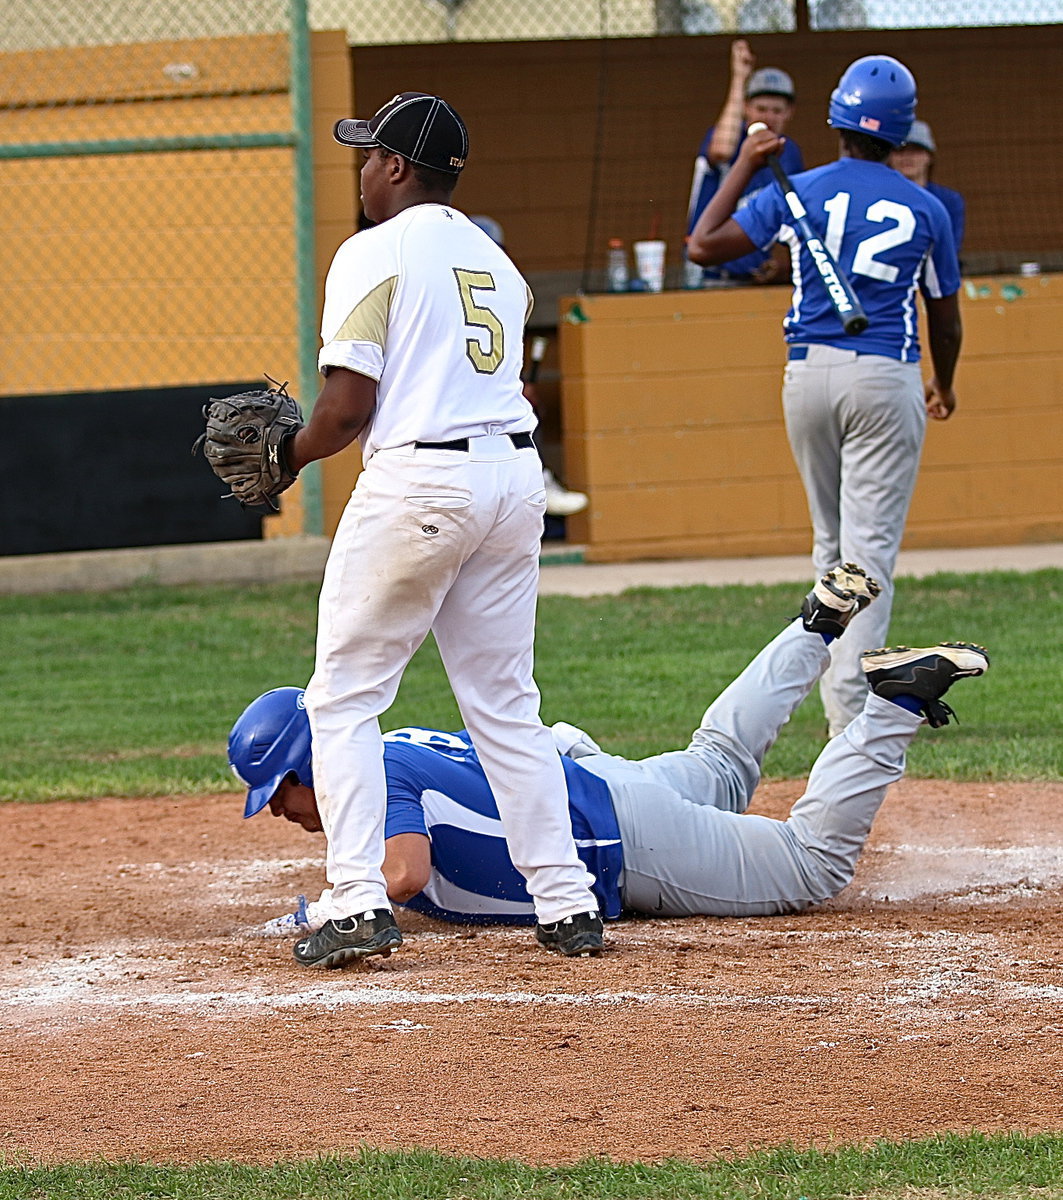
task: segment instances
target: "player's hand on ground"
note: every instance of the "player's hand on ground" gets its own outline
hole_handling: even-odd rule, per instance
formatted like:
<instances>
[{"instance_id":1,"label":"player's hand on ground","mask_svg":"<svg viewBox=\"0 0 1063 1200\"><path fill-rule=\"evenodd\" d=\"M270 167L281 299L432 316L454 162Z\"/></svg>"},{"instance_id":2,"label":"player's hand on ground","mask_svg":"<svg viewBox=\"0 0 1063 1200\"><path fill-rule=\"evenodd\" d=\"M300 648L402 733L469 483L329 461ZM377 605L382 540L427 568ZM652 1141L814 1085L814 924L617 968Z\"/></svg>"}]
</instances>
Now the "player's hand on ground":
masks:
<instances>
[{"instance_id":1,"label":"player's hand on ground","mask_svg":"<svg viewBox=\"0 0 1063 1200\"><path fill-rule=\"evenodd\" d=\"M731 66L732 76L743 81L747 79L753 72L756 60L749 46L748 42L743 39L737 39L731 45Z\"/></svg>"},{"instance_id":2,"label":"player's hand on ground","mask_svg":"<svg viewBox=\"0 0 1063 1200\"><path fill-rule=\"evenodd\" d=\"M937 420L946 420L951 416L956 406L956 397L953 389L942 389L934 377L926 386L925 392L927 413L930 418Z\"/></svg>"},{"instance_id":3,"label":"player's hand on ground","mask_svg":"<svg viewBox=\"0 0 1063 1200\"><path fill-rule=\"evenodd\" d=\"M302 936L313 932L316 927L308 916L306 896L300 895L297 901L297 908L295 912L290 912L267 921L260 929L261 936L271 938Z\"/></svg>"}]
</instances>

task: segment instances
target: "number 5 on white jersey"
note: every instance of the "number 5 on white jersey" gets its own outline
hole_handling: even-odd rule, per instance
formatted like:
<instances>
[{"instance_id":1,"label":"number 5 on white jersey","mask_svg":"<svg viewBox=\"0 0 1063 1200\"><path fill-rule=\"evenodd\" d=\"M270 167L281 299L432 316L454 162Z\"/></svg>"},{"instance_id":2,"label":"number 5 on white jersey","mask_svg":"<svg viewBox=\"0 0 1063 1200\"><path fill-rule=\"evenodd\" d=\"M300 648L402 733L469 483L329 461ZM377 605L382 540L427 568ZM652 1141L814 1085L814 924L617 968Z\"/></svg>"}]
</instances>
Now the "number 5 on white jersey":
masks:
<instances>
[{"instance_id":1,"label":"number 5 on white jersey","mask_svg":"<svg viewBox=\"0 0 1063 1200\"><path fill-rule=\"evenodd\" d=\"M504 354L504 331L500 320L490 308L477 302L473 291L496 291L494 277L490 273L453 268L461 299L466 325L488 331L486 349L478 336L466 339L466 354L477 373L492 374L498 369Z\"/></svg>"}]
</instances>

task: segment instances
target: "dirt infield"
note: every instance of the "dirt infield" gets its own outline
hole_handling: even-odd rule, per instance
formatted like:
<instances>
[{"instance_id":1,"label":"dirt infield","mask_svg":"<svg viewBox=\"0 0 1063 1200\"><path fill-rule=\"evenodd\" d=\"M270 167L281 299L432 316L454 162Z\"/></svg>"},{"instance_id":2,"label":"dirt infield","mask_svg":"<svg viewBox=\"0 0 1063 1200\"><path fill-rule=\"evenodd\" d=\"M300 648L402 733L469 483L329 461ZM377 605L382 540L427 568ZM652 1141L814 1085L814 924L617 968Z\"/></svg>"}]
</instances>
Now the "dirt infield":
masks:
<instances>
[{"instance_id":1,"label":"dirt infield","mask_svg":"<svg viewBox=\"0 0 1063 1200\"><path fill-rule=\"evenodd\" d=\"M391 959L342 972L310 972L292 964L289 944L255 937L255 927L321 887L320 841L268 816L243 823L236 796L0 807L0 834L7 848L0 972L0 1149L14 1162L123 1158L181 1161L213 1156L255 1161L357 1147L360 1142L559 1163L598 1153L624 1159L695 1158L789 1140L812 1145L968 1130L1063 1130L1063 784L957 785L908 780L888 797L854 884L833 903L799 918L638 920L611 927L611 952L600 960L559 961L535 947L527 930L465 930L405 915L406 946ZM759 792L755 811L782 816L800 788L777 782Z\"/></svg>"}]
</instances>

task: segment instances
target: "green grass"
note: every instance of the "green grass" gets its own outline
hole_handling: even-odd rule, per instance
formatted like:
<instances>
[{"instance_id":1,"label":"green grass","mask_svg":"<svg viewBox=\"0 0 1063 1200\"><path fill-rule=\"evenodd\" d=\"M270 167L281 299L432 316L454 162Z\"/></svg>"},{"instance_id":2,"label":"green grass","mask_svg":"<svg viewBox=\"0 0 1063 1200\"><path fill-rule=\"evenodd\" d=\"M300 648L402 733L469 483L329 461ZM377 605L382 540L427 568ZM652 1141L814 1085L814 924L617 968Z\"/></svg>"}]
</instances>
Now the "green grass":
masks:
<instances>
[{"instance_id":1,"label":"green grass","mask_svg":"<svg viewBox=\"0 0 1063 1200\"><path fill-rule=\"evenodd\" d=\"M236 589L139 587L111 593L0 598L5 648L0 662L2 798L27 800L200 792L232 788L224 747L231 723L250 699L272 686L304 683L312 670L317 588L303 583ZM706 705L798 608L803 588L779 584L773 587L641 589L616 597L546 597L541 603L536 665L545 721L568 720L587 728L610 751L636 757L683 745ZM958 685L950 697L962 724L921 734L910 757L911 774L956 779L1063 779L1063 744L1055 715L1063 709L1063 652L1058 632L1063 572L1051 570L1027 574L1001 572L903 581L895 606L892 638L916 645L943 639L983 641L994 657L988 678ZM461 722L431 641L414 658L385 726L416 723L454 729ZM823 717L815 695L802 706L766 760L767 775L802 777L823 744Z\"/></svg>"},{"instance_id":2,"label":"green grass","mask_svg":"<svg viewBox=\"0 0 1063 1200\"><path fill-rule=\"evenodd\" d=\"M723 1158L701 1166L673 1159L659 1164L626 1164L595 1158L562 1168L532 1168L508 1161L445 1157L426 1152L384 1152L366 1149L356 1156L331 1156L259 1167L212 1161L189 1167L152 1166L134 1163L0 1169L0 1200L126 1200L131 1197L172 1200L800 1200L830 1200L861 1197L870 1200L961 1200L972 1197L1006 1200L1059 1200L1063 1195L1063 1136L1057 1135L949 1135L900 1144L880 1141L867 1148L844 1147L827 1152L784 1147L739 1158Z\"/></svg>"}]
</instances>

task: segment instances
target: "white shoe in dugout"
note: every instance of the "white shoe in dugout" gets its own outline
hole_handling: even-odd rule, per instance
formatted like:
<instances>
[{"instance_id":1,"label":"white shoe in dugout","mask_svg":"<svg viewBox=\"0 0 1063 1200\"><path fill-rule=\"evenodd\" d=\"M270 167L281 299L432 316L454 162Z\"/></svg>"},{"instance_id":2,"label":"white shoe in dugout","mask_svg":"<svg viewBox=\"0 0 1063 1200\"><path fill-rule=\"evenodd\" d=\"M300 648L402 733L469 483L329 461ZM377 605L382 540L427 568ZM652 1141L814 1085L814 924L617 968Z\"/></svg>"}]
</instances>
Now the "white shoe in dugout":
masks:
<instances>
[{"instance_id":1,"label":"white shoe in dugout","mask_svg":"<svg viewBox=\"0 0 1063 1200\"><path fill-rule=\"evenodd\" d=\"M556 478L550 469L543 467L543 481L546 494L546 511L548 515L562 517L579 513L587 507L589 501L586 494L566 489Z\"/></svg>"}]
</instances>

